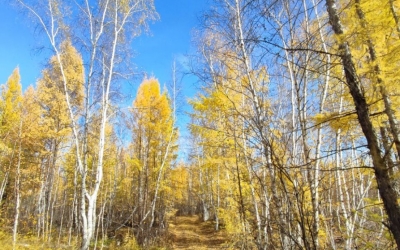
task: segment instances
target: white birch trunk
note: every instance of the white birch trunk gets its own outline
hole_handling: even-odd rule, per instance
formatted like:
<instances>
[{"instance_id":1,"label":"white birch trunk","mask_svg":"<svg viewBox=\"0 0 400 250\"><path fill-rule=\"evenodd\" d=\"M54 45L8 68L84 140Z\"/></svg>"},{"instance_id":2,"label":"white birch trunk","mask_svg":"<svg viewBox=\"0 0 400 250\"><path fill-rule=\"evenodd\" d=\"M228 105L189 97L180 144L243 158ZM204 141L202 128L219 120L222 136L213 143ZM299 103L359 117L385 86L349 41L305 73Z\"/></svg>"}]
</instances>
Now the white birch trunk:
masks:
<instances>
[{"instance_id":1,"label":"white birch trunk","mask_svg":"<svg viewBox=\"0 0 400 250\"><path fill-rule=\"evenodd\" d=\"M13 229L13 235L12 239L13 241L13 249L15 249L17 241L18 230L18 226L20 210L21 199L20 186L20 176L21 158L22 150L21 146L22 134L22 121L20 121L18 137L19 141L18 154L18 160L16 168L15 189L16 200L15 203L15 213Z\"/></svg>"}]
</instances>

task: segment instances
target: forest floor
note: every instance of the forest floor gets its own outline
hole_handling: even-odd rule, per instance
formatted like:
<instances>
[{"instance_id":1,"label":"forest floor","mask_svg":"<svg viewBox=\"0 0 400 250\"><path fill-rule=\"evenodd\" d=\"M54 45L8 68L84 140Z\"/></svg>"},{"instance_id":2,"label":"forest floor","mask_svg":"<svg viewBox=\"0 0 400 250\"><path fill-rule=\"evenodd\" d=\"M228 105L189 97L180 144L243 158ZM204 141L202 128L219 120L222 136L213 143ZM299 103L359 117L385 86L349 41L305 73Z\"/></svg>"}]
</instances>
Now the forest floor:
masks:
<instances>
[{"instance_id":1,"label":"forest floor","mask_svg":"<svg viewBox=\"0 0 400 250\"><path fill-rule=\"evenodd\" d=\"M221 230L216 232L214 228L215 226L213 222L204 222L197 216L172 216L169 221L169 228L168 232L170 245L172 249L193 249L197 250L204 249L227 249L229 248L227 244L228 240L226 234Z\"/></svg>"}]
</instances>

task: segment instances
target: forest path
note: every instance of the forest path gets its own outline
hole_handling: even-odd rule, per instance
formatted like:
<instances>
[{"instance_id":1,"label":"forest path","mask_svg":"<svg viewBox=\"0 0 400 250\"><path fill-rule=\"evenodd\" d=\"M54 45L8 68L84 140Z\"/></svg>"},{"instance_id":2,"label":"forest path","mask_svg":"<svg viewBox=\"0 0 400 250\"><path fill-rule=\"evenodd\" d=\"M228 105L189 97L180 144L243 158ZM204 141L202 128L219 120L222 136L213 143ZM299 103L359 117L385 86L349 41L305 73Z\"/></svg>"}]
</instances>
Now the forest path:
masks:
<instances>
[{"instance_id":1,"label":"forest path","mask_svg":"<svg viewBox=\"0 0 400 250\"><path fill-rule=\"evenodd\" d=\"M228 241L226 235L221 231L216 232L214 229L214 224L211 222L204 222L197 216L172 216L169 221L169 238L171 245L172 249L194 249L198 250L203 249L228 249L225 243Z\"/></svg>"}]
</instances>

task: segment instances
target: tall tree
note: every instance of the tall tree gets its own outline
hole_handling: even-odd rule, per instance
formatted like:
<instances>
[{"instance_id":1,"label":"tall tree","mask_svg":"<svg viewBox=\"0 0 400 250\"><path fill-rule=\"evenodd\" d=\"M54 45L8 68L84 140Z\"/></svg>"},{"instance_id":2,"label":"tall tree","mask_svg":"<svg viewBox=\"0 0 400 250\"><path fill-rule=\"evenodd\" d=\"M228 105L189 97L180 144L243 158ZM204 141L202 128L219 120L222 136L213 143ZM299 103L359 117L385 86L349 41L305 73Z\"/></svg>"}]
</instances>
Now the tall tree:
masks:
<instances>
[{"instance_id":1,"label":"tall tree","mask_svg":"<svg viewBox=\"0 0 400 250\"><path fill-rule=\"evenodd\" d=\"M149 231L153 226L156 221L159 225L163 222L165 201L161 200L165 173L170 169L174 159L177 148L175 144L177 137L177 131L174 127L174 116L170 100L166 92L161 92L158 80L151 78L143 81L139 87L132 109L132 124L128 125L132 128L132 160L137 166L137 205L139 210L137 216L137 223L142 227L146 224L144 234L137 237L144 242L149 235Z\"/></svg>"},{"instance_id":2,"label":"tall tree","mask_svg":"<svg viewBox=\"0 0 400 250\"><path fill-rule=\"evenodd\" d=\"M13 197L11 193L12 191L9 184L10 171L13 171L12 167L14 164L14 152L17 146L16 144L18 136L21 118L22 89L20 81L19 68L17 67L11 75L5 85L2 85L0 105L0 117L1 121L0 128L1 137L0 146L3 153L2 155L6 157L2 159L3 164L2 170L2 180L0 192L0 199L3 204L3 195L9 196L9 198Z\"/></svg>"},{"instance_id":3,"label":"tall tree","mask_svg":"<svg viewBox=\"0 0 400 250\"><path fill-rule=\"evenodd\" d=\"M347 85L355 106L359 123L361 127L368 144L378 187L379 193L382 198L389 220L389 224L388 226L393 235L397 245L398 249L400 249L400 209L398 201L398 197L390 181L389 170L381 150L376 132L372 122L370 110L360 77L353 59L352 51L350 47L349 42L344 39L338 39L337 43L342 63ZM327 0L326 3L330 23L334 32L338 37L344 35L344 30L339 13L337 8L337 4L335 0Z\"/></svg>"}]
</instances>

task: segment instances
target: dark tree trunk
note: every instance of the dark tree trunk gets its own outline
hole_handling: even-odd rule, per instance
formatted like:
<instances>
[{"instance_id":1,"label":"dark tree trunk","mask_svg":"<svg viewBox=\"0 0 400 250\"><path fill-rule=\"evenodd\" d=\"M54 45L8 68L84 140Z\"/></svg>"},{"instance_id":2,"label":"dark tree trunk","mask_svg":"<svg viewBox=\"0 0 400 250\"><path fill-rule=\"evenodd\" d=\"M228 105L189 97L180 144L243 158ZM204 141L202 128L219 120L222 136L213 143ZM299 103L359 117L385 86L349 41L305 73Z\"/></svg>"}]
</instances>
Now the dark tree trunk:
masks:
<instances>
[{"instance_id":1,"label":"dark tree trunk","mask_svg":"<svg viewBox=\"0 0 400 250\"><path fill-rule=\"evenodd\" d=\"M397 245L398 249L400 249L400 208L397 199L397 195L391 184L387 166L379 148L379 142L370 118L369 108L362 90L361 83L357 74L355 66L352 60L352 55L348 43L345 41L339 43L340 54L348 88L353 99L356 109L359 123L365 136L372 160L376 178L378 185L378 189L383 201L385 209L388 215L389 221L388 227L392 233ZM335 0L326 0L326 3L329 16L329 20L333 30L336 35L343 35L343 29L337 12Z\"/></svg>"}]
</instances>

